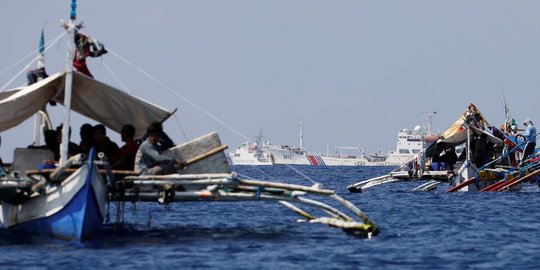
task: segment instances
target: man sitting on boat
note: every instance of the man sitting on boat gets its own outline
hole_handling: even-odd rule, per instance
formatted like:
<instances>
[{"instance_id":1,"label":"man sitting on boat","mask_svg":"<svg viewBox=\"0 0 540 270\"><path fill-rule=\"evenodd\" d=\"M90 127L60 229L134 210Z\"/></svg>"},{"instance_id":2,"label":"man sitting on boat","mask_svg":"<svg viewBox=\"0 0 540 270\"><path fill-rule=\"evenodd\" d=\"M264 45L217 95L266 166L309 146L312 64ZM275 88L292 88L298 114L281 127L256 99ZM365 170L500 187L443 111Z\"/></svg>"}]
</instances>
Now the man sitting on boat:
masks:
<instances>
[{"instance_id":1,"label":"man sitting on boat","mask_svg":"<svg viewBox=\"0 0 540 270\"><path fill-rule=\"evenodd\" d=\"M119 150L112 158L110 162L113 169L118 170L133 170L134 166L135 159L139 146L134 139L135 133L135 126L127 124L123 126L121 132L121 139L126 143Z\"/></svg>"},{"instance_id":2,"label":"man sitting on boat","mask_svg":"<svg viewBox=\"0 0 540 270\"><path fill-rule=\"evenodd\" d=\"M38 56L38 61L37 68L28 70L27 75L27 84L30 85L35 83L40 79L44 79L48 77L48 75L46 72L45 67L44 58L43 54Z\"/></svg>"},{"instance_id":3,"label":"man sitting on boat","mask_svg":"<svg viewBox=\"0 0 540 270\"><path fill-rule=\"evenodd\" d=\"M79 146L79 148L80 152L85 154L89 153L94 144L93 137L93 127L90 123L86 123L81 126L80 131L80 136L81 140Z\"/></svg>"},{"instance_id":4,"label":"man sitting on boat","mask_svg":"<svg viewBox=\"0 0 540 270\"><path fill-rule=\"evenodd\" d=\"M172 140L163 129L163 126L161 122L154 122L150 125L152 125L156 127L162 131L161 136L158 142L158 144L163 152L175 146L175 144ZM146 134L141 138L136 140L137 144L141 144L148 138L147 134Z\"/></svg>"},{"instance_id":5,"label":"man sitting on boat","mask_svg":"<svg viewBox=\"0 0 540 270\"><path fill-rule=\"evenodd\" d=\"M56 145L57 149L53 152L55 152L55 160L59 160L60 158L60 145L62 141L63 131L63 126L62 124L57 127L56 132ZM68 156L70 157L79 153L80 153L80 151L78 145L74 143L70 140L71 132L71 127L69 128L68 139Z\"/></svg>"},{"instance_id":6,"label":"man sitting on boat","mask_svg":"<svg viewBox=\"0 0 540 270\"><path fill-rule=\"evenodd\" d=\"M140 145L139 150L141 156L139 162L139 169L143 175L164 175L177 173L176 164L181 169L185 168L187 165L185 161L177 160L173 158L162 154L163 149L158 143L162 136L163 132L161 126L156 123L152 123L147 129L147 139Z\"/></svg>"},{"instance_id":7,"label":"man sitting on boat","mask_svg":"<svg viewBox=\"0 0 540 270\"><path fill-rule=\"evenodd\" d=\"M104 125L100 124L97 125L93 127L93 134L94 146L97 152L97 153L102 152L103 152L109 161L110 161L115 154L116 154L119 149L118 145L114 142L110 140L108 136L106 136L106 129Z\"/></svg>"}]
</instances>

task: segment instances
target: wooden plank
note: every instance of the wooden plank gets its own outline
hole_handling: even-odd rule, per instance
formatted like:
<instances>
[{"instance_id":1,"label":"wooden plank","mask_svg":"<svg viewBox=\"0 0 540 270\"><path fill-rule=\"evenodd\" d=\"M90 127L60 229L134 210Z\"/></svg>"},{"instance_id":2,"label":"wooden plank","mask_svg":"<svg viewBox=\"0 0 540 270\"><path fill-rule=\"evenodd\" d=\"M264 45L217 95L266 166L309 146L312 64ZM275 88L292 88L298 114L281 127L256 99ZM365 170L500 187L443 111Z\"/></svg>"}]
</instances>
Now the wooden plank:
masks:
<instances>
[{"instance_id":1,"label":"wooden plank","mask_svg":"<svg viewBox=\"0 0 540 270\"><path fill-rule=\"evenodd\" d=\"M205 155L207 153L212 150L220 147L224 147L221 142L219 136L216 132L214 132L200 137L194 140L176 146L164 152L163 154L180 160L187 161L191 160L199 156ZM211 173L232 173L226 157L223 151L219 151L196 162L186 168L182 173L188 174Z\"/></svg>"}]
</instances>

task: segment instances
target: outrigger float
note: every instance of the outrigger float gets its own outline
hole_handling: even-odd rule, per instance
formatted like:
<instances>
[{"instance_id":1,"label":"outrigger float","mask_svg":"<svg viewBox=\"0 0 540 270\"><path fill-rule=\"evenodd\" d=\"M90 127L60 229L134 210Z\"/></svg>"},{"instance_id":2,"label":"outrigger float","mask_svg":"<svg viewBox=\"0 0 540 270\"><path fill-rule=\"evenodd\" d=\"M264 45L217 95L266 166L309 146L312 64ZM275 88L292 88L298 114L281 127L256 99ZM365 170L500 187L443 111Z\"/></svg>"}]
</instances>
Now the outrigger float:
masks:
<instances>
[{"instance_id":1,"label":"outrigger float","mask_svg":"<svg viewBox=\"0 0 540 270\"><path fill-rule=\"evenodd\" d=\"M10 169L0 169L0 222L8 229L26 233L46 235L71 240L82 240L95 237L101 225L107 221L107 206L113 202L154 202L162 204L191 201L275 201L303 217L303 221L326 224L357 236L369 238L378 234L379 229L359 208L336 194L333 190L325 189L320 185L309 186L243 179L230 170L224 151L228 146L222 145L217 133L211 133L168 150L166 154L185 161L188 166L174 174L159 176L145 176L136 171L122 171L112 170L103 154L91 150L88 156L80 154L67 158L68 135L64 134L61 146L61 158L56 167L42 164L43 160L52 159L52 152L47 149L35 149L17 148ZM70 44L66 69L28 86L0 93L0 132L16 126L44 109L50 100L66 107L63 127L70 126L70 111L75 111L106 126L117 133L125 123L131 123L136 129L136 137L141 137L149 124L156 121L162 122L169 118L173 113L72 70L71 61L74 47ZM76 0L72 0L71 21L64 25L69 35L69 41L74 40ZM313 197L330 199L348 210L348 214ZM323 215L319 216L299 207L299 203L311 209L318 209Z\"/></svg>"},{"instance_id":2,"label":"outrigger float","mask_svg":"<svg viewBox=\"0 0 540 270\"><path fill-rule=\"evenodd\" d=\"M488 191L518 191L525 183L530 182L536 183L540 178L540 154L537 148L526 160L520 163L516 162L523 151L527 141L510 134L510 123L505 123L501 131L489 125L482 114L472 102L458 120L452 124L450 128L445 131L436 142L407 162L385 175L358 182L348 186L349 191L355 193L380 185L404 181L429 180L411 191L429 191L434 190L442 183L448 182L449 188L446 192L467 191L483 192ZM473 161L472 150L480 137L485 139L480 142L486 144L490 150L492 159L478 168ZM464 160L448 158L453 150L453 155L457 156L455 148L461 146L463 150L460 155ZM447 160L454 164L454 166L448 166Z\"/></svg>"}]
</instances>

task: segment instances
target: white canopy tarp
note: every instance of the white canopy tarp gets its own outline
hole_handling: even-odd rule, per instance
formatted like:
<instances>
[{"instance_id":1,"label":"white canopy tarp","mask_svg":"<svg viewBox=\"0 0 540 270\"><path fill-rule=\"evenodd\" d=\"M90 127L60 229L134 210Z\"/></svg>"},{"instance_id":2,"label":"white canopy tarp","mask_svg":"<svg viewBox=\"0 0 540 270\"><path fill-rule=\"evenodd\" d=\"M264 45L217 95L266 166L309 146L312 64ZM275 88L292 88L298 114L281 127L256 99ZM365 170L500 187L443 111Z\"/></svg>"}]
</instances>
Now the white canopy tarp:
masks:
<instances>
[{"instance_id":1,"label":"white canopy tarp","mask_svg":"<svg viewBox=\"0 0 540 270\"><path fill-rule=\"evenodd\" d=\"M467 141L467 132L465 128L449 137L444 139L440 139L438 142L450 143L456 145L464 143ZM471 134L481 135L482 133L486 134L487 140L495 144L501 144L502 140L496 137L490 133L473 126L470 126Z\"/></svg>"},{"instance_id":2,"label":"white canopy tarp","mask_svg":"<svg viewBox=\"0 0 540 270\"><path fill-rule=\"evenodd\" d=\"M170 116L171 112L138 98L79 73L73 72L73 85L71 106L72 110L103 124L114 131L119 132L124 124L132 124L136 130L136 137L140 137L146 132L146 128L154 121L162 122ZM45 107L49 100L53 100L60 104L63 104L65 81L65 71L52 75L47 78L25 88L6 92L0 94L0 113L0 132L15 127Z\"/></svg>"}]
</instances>

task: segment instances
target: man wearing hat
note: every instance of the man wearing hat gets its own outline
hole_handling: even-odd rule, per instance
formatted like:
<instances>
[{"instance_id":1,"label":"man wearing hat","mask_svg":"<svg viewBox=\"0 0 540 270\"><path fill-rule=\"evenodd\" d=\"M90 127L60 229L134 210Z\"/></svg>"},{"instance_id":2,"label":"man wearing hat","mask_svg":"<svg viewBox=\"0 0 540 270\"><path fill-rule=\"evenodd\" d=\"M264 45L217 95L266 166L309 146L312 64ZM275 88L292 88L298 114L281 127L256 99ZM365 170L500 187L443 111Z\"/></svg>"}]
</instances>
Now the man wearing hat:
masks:
<instances>
[{"instance_id":1,"label":"man wearing hat","mask_svg":"<svg viewBox=\"0 0 540 270\"><path fill-rule=\"evenodd\" d=\"M184 162L162 154L161 146L158 143L163 133L161 125L158 123L152 123L147 130L147 139L140 145L139 150L142 155L141 155L139 163L139 169L143 175L161 175L177 173L176 164L181 170L188 165Z\"/></svg>"},{"instance_id":2,"label":"man wearing hat","mask_svg":"<svg viewBox=\"0 0 540 270\"><path fill-rule=\"evenodd\" d=\"M530 154L531 155L533 153L536 146L536 138L537 132L531 120L532 119L527 119L523 122L526 127L525 132L523 135L525 141L527 142L525 146L525 151L524 149L523 155L522 162L526 160Z\"/></svg>"}]
</instances>

